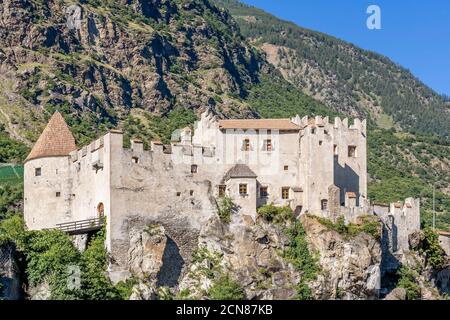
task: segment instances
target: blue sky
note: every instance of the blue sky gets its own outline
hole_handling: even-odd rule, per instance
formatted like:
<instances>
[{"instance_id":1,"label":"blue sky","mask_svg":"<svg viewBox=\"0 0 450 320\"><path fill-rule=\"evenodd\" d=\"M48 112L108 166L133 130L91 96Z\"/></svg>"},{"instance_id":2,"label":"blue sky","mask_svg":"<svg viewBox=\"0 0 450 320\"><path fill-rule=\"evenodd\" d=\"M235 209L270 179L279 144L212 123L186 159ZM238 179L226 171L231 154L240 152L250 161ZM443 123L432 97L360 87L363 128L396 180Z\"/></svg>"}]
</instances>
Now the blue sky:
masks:
<instances>
[{"instance_id":1,"label":"blue sky","mask_svg":"<svg viewBox=\"0 0 450 320\"><path fill-rule=\"evenodd\" d=\"M294 22L300 26L326 33L355 44L360 47L383 54L408 69L426 84L439 93L450 95L450 0L375 0L371 1L361 0L240 0L243 2L265 10L280 18ZM381 9L382 30L369 30L365 24L369 16L366 12L369 5L378 5Z\"/></svg>"}]
</instances>

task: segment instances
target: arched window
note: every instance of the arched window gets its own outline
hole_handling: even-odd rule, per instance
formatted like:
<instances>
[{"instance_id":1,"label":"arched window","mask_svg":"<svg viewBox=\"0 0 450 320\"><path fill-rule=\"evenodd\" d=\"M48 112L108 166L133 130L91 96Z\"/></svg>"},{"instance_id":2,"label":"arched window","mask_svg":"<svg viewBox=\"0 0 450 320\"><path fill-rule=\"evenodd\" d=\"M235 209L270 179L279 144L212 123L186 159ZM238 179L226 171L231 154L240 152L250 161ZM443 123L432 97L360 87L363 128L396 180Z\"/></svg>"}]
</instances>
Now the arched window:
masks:
<instances>
[{"instance_id":1,"label":"arched window","mask_svg":"<svg viewBox=\"0 0 450 320\"><path fill-rule=\"evenodd\" d=\"M97 207L97 213L99 218L103 218L104 216L104 205L103 203L99 203Z\"/></svg>"}]
</instances>

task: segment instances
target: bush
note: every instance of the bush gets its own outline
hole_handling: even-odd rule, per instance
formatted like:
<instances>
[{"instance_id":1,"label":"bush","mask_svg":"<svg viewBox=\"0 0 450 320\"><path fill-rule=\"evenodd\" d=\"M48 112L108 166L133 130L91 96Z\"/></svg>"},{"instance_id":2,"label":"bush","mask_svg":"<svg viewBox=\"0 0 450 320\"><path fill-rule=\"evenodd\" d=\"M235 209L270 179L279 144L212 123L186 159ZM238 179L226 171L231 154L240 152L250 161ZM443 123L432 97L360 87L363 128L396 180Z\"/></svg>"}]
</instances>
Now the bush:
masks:
<instances>
[{"instance_id":1,"label":"bush","mask_svg":"<svg viewBox=\"0 0 450 320\"><path fill-rule=\"evenodd\" d=\"M416 278L414 271L404 266L398 271L399 280L398 283L398 287L403 288L407 291L406 292L407 300L416 300L420 298L421 296L421 291L420 287L417 283Z\"/></svg>"},{"instance_id":2,"label":"bush","mask_svg":"<svg viewBox=\"0 0 450 320\"><path fill-rule=\"evenodd\" d=\"M292 220L294 216L292 209L288 206L282 207L278 207L271 204L272 205L267 205L259 208L258 211L258 215L265 219L267 222L272 223L277 223L275 224L282 223Z\"/></svg>"},{"instance_id":3,"label":"bush","mask_svg":"<svg viewBox=\"0 0 450 320\"><path fill-rule=\"evenodd\" d=\"M318 263L318 259L314 256L310 252L306 238L306 233L301 223L297 221L294 226L288 229L287 233L290 238L290 243L283 253L284 258L291 262L296 269L302 273L301 280L297 288L297 297L301 300L311 300L312 298L311 291L308 285L309 281L316 279L317 275L320 270Z\"/></svg>"},{"instance_id":4,"label":"bush","mask_svg":"<svg viewBox=\"0 0 450 320\"><path fill-rule=\"evenodd\" d=\"M436 269L441 269L445 261L445 252L440 245L439 240L439 236L430 228L426 228L424 231L424 239L421 244L421 251L426 254L427 263Z\"/></svg>"},{"instance_id":5,"label":"bush","mask_svg":"<svg viewBox=\"0 0 450 320\"><path fill-rule=\"evenodd\" d=\"M234 207L234 205L231 198L227 197L222 197L219 201L218 209L218 213L220 220L224 223L230 223L231 221L231 215L233 211Z\"/></svg>"},{"instance_id":6,"label":"bush","mask_svg":"<svg viewBox=\"0 0 450 320\"><path fill-rule=\"evenodd\" d=\"M208 291L207 295L209 299L214 300L245 300L245 293L242 287L238 283L233 280L228 276L223 276L216 281Z\"/></svg>"},{"instance_id":7,"label":"bush","mask_svg":"<svg viewBox=\"0 0 450 320\"><path fill-rule=\"evenodd\" d=\"M346 224L344 216L339 217L336 223L334 223L328 219L314 216L313 218L317 219L320 223L328 228L328 229L337 231L337 232L345 237L355 236L361 233L365 233L370 235L379 241L381 238L381 225L375 216L366 216L360 217L362 223L356 224L352 223Z\"/></svg>"}]
</instances>

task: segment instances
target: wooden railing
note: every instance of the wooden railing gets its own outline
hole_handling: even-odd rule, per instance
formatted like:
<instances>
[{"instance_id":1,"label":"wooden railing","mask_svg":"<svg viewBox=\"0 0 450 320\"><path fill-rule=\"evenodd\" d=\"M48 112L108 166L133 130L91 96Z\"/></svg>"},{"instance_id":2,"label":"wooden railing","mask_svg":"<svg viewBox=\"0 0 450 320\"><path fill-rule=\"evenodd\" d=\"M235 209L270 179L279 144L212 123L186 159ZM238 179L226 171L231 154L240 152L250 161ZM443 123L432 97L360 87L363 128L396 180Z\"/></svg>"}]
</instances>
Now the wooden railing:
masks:
<instances>
[{"instance_id":1,"label":"wooden railing","mask_svg":"<svg viewBox=\"0 0 450 320\"><path fill-rule=\"evenodd\" d=\"M102 218L96 218L90 219L71 222L58 224L56 225L56 229L58 229L64 232L66 232L73 235L74 234L81 234L101 229L105 222L105 217L100 217Z\"/></svg>"}]
</instances>

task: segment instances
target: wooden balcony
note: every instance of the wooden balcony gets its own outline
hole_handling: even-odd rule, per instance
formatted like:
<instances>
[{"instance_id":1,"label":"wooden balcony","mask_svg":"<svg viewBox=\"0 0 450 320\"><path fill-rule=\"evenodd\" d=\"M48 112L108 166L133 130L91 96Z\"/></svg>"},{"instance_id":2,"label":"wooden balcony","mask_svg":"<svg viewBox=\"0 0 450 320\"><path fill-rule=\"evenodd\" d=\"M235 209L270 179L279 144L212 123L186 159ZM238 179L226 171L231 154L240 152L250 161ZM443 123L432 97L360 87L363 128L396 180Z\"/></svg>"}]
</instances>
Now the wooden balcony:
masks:
<instances>
[{"instance_id":1,"label":"wooden balcony","mask_svg":"<svg viewBox=\"0 0 450 320\"><path fill-rule=\"evenodd\" d=\"M105 217L97 218L90 219L71 222L58 224L56 225L56 229L60 230L69 234L70 235L84 234L89 232L98 230L102 228L105 222Z\"/></svg>"}]
</instances>

